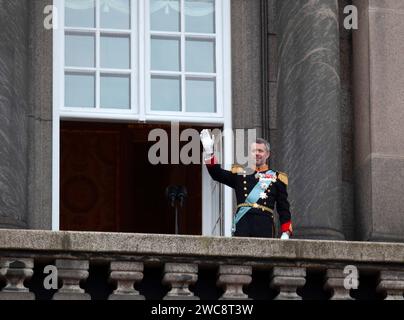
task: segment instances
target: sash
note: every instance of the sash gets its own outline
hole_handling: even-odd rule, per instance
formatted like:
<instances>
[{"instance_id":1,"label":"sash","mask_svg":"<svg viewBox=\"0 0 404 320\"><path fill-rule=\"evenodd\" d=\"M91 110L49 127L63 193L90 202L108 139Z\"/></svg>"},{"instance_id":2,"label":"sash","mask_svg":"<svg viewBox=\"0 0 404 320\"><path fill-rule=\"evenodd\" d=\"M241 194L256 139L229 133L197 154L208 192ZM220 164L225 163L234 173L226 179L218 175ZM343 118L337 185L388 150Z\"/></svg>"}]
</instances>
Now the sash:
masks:
<instances>
[{"instance_id":1,"label":"sash","mask_svg":"<svg viewBox=\"0 0 404 320\"><path fill-rule=\"evenodd\" d=\"M260 193L263 191L260 185L262 183L259 179L258 181L245 200L245 203L249 203L251 204L255 203L259 200L260 196ZM233 224L232 229L233 235L236 230L236 225L241 219L252 207L240 207L235 216L233 220ZM273 172L272 170L269 170L264 173L267 174Z\"/></svg>"}]
</instances>

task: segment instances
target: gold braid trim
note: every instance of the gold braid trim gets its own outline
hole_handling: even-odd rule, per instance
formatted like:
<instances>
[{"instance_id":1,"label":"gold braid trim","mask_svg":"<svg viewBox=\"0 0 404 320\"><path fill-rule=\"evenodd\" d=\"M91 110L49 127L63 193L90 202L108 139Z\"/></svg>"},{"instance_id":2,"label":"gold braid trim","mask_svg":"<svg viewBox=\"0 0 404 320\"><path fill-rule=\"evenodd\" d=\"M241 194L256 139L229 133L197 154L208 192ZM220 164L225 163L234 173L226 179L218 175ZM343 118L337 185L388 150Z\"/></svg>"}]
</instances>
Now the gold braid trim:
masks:
<instances>
[{"instance_id":1,"label":"gold braid trim","mask_svg":"<svg viewBox=\"0 0 404 320\"><path fill-rule=\"evenodd\" d=\"M278 179L286 185L288 185L288 178L287 174L283 172L279 172L278 175Z\"/></svg>"},{"instance_id":2,"label":"gold braid trim","mask_svg":"<svg viewBox=\"0 0 404 320\"><path fill-rule=\"evenodd\" d=\"M245 171L244 170L243 166L242 166L238 164L233 164L231 168L231 172L235 174L241 173Z\"/></svg>"}]
</instances>

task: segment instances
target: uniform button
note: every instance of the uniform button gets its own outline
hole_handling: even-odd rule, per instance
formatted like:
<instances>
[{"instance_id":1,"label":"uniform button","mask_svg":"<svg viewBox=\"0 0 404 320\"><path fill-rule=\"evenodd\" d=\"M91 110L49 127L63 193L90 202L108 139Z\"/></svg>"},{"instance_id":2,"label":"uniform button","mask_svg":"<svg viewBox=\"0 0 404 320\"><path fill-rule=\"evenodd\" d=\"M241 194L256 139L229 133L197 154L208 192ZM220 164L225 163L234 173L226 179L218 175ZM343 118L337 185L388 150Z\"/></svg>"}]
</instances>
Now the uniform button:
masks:
<instances>
[{"instance_id":1,"label":"uniform button","mask_svg":"<svg viewBox=\"0 0 404 320\"><path fill-rule=\"evenodd\" d=\"M244 194L246 198L248 195L248 194Z\"/></svg>"},{"instance_id":2,"label":"uniform button","mask_svg":"<svg viewBox=\"0 0 404 320\"><path fill-rule=\"evenodd\" d=\"M242 182L245 184L248 182L244 181Z\"/></svg>"},{"instance_id":3,"label":"uniform button","mask_svg":"<svg viewBox=\"0 0 404 320\"><path fill-rule=\"evenodd\" d=\"M243 175L244 178L246 178L246 175Z\"/></svg>"},{"instance_id":4,"label":"uniform button","mask_svg":"<svg viewBox=\"0 0 404 320\"><path fill-rule=\"evenodd\" d=\"M247 190L246 186L245 188L244 186L244 190Z\"/></svg>"}]
</instances>

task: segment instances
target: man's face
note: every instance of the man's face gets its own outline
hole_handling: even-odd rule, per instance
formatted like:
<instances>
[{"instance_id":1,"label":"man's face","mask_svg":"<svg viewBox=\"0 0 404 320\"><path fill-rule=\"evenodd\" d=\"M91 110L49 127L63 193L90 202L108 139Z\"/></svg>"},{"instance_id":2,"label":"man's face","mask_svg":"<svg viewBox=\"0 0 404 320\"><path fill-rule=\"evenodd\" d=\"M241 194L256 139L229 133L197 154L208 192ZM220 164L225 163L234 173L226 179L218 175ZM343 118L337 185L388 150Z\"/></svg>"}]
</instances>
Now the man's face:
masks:
<instances>
[{"instance_id":1,"label":"man's face","mask_svg":"<svg viewBox=\"0 0 404 320\"><path fill-rule=\"evenodd\" d=\"M267 159L269 158L270 154L270 152L266 149L265 144L253 143L251 146L251 156L257 167L259 167L267 163Z\"/></svg>"}]
</instances>

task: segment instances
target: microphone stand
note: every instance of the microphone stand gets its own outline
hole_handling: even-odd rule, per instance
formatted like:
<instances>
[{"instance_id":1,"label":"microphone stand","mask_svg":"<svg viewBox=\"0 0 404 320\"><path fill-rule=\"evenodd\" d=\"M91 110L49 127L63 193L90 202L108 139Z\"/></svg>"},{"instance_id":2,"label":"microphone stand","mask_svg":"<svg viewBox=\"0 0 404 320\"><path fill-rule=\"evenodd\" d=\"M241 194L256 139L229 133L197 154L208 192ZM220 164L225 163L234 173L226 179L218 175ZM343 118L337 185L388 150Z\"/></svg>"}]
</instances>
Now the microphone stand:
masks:
<instances>
[{"instance_id":1,"label":"microphone stand","mask_svg":"<svg viewBox=\"0 0 404 320\"><path fill-rule=\"evenodd\" d=\"M178 202L175 200L179 200L181 208L182 207L183 207L185 201L188 195L187 190L185 186L179 186L171 185L166 188L166 196L167 198L170 202L171 208L172 206L175 210L175 235L179 234L179 230L178 207Z\"/></svg>"},{"instance_id":2,"label":"microphone stand","mask_svg":"<svg viewBox=\"0 0 404 320\"><path fill-rule=\"evenodd\" d=\"M175 207L175 234L178 235L178 205L176 202Z\"/></svg>"}]
</instances>

